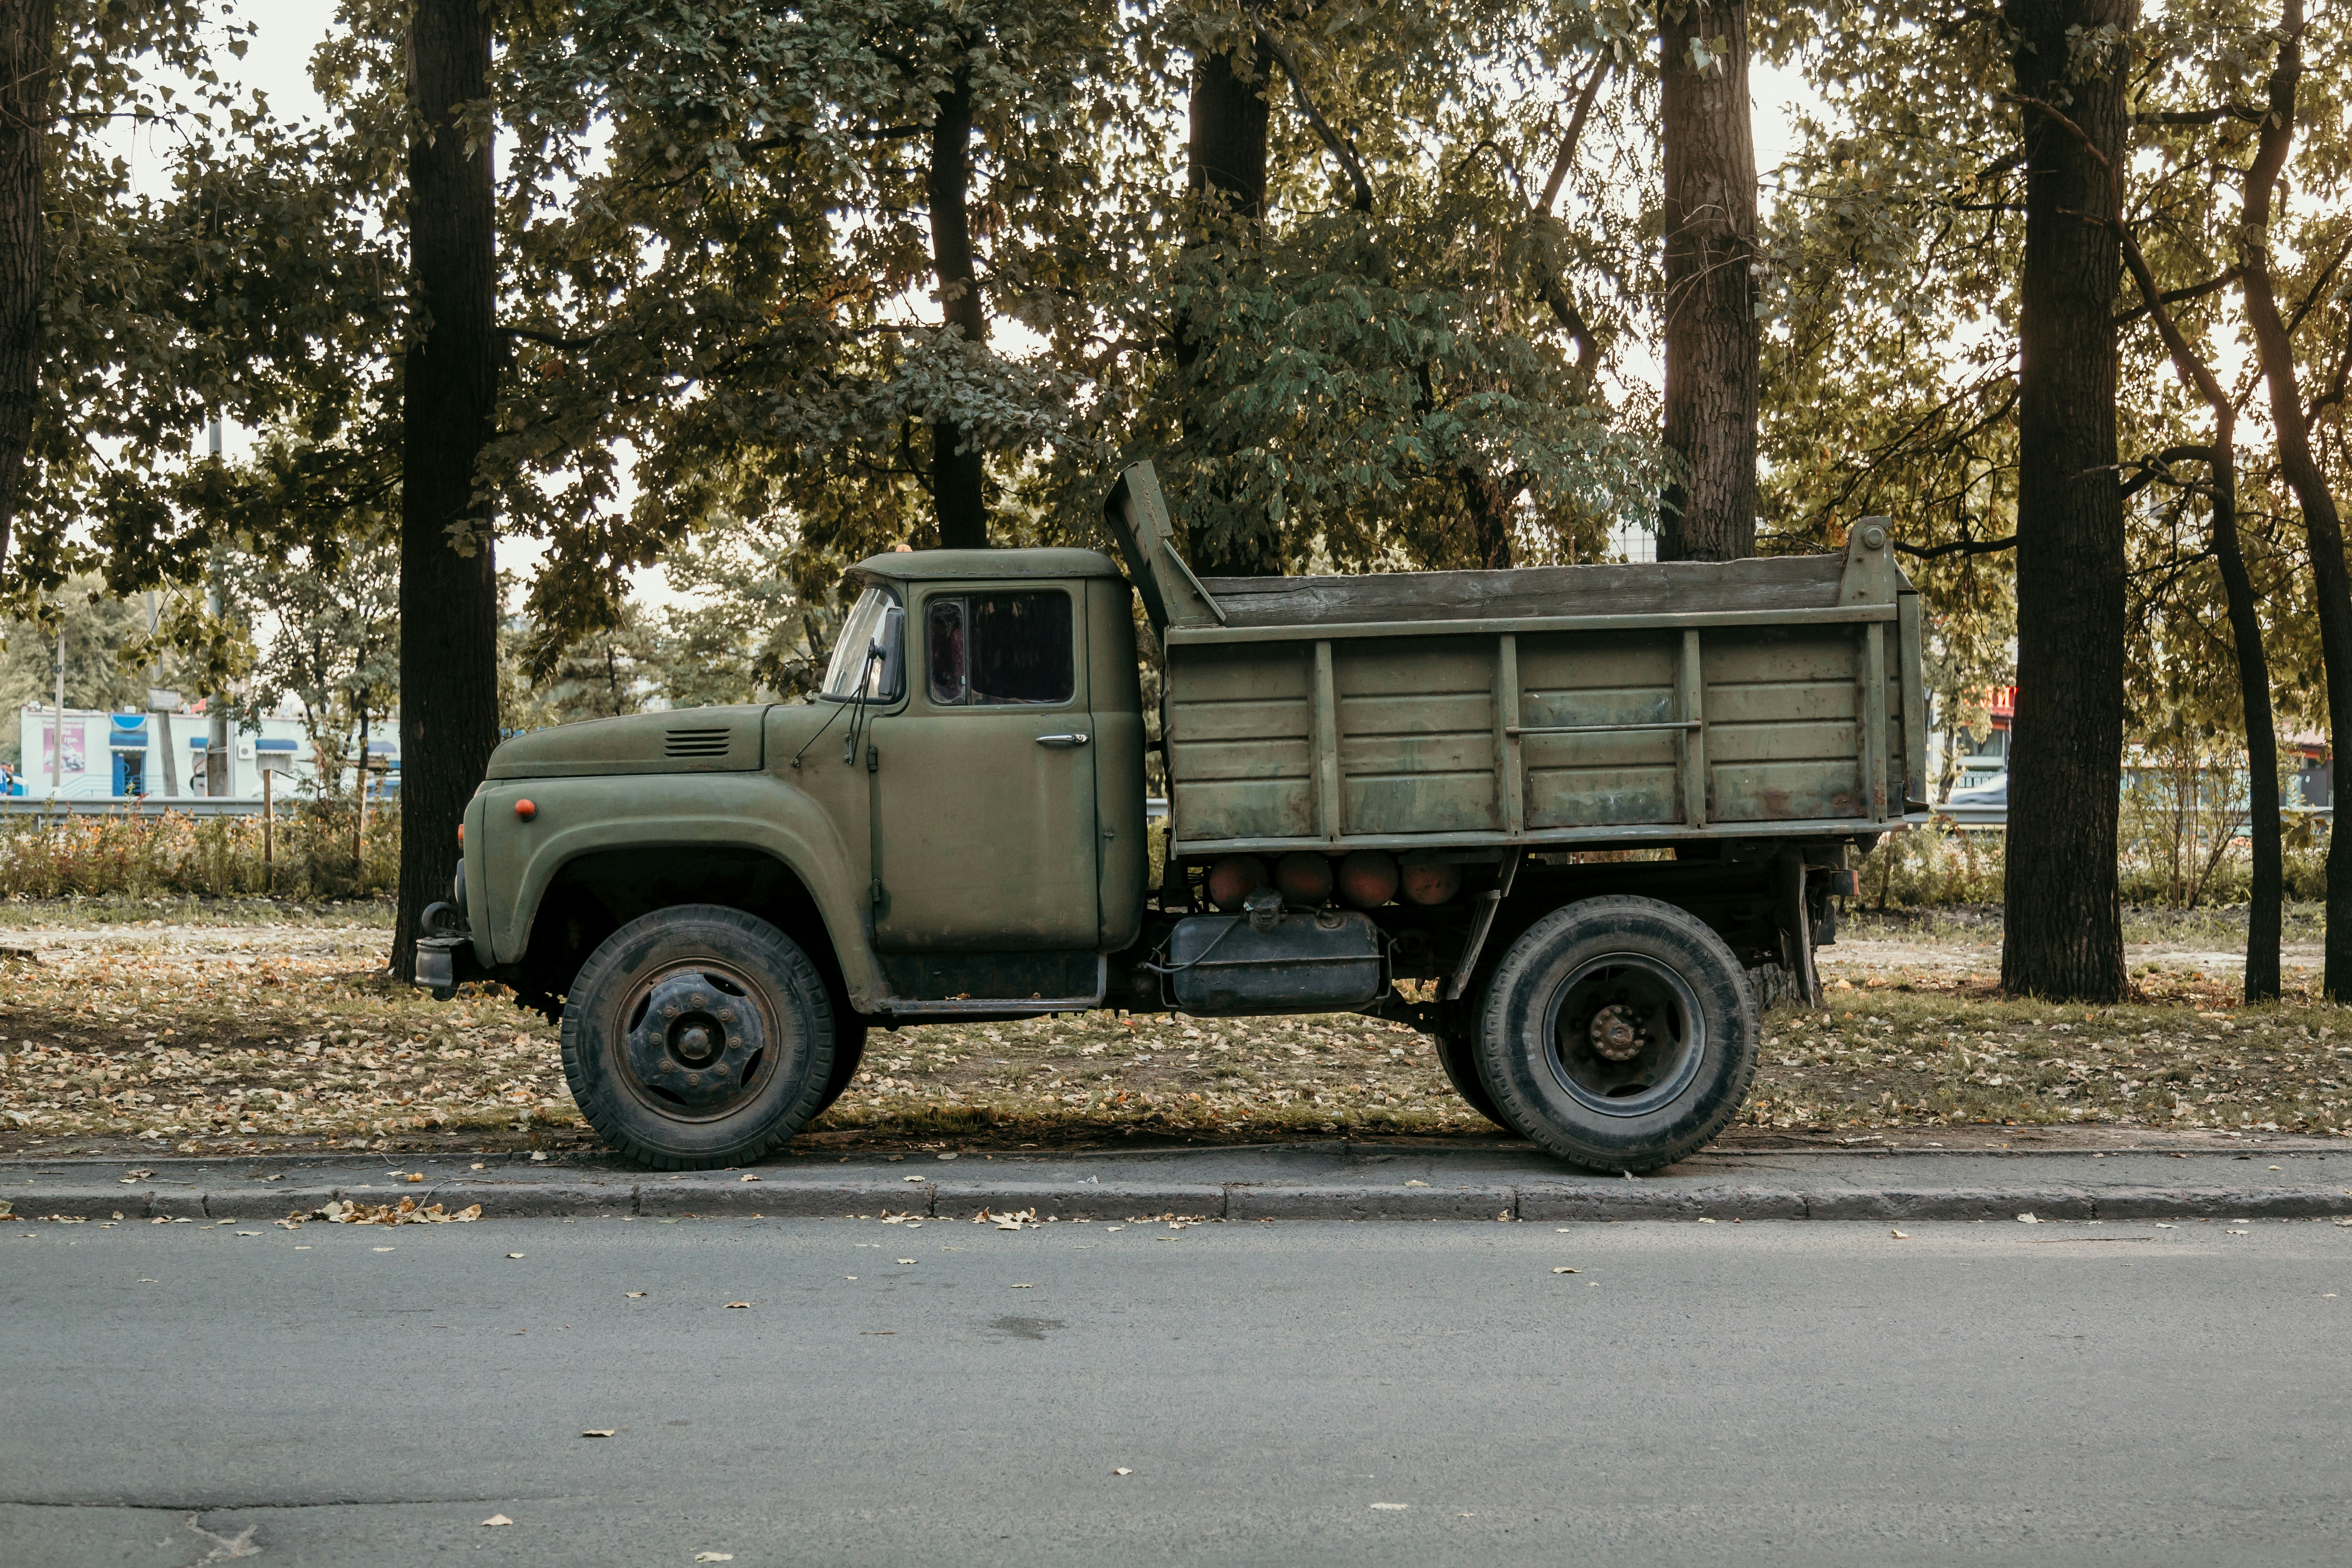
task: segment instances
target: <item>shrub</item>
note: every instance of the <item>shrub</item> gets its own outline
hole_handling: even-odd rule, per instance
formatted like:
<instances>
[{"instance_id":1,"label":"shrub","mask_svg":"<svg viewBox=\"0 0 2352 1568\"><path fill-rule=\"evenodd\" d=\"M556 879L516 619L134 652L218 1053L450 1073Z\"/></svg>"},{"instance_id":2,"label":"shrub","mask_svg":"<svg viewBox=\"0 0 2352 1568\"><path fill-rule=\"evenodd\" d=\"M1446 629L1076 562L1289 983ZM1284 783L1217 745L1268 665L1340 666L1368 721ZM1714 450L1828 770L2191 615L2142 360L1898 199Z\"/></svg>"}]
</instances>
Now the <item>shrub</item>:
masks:
<instances>
[{"instance_id":1,"label":"shrub","mask_svg":"<svg viewBox=\"0 0 2352 1568\"><path fill-rule=\"evenodd\" d=\"M0 896L38 898L277 895L299 899L341 900L387 895L396 889L399 858L398 806L371 805L362 854L353 856L354 804L345 798L286 802L278 811L267 865L263 820L257 817L193 817L172 811L152 818L124 813L70 816L58 826L10 825L0 830Z\"/></svg>"}]
</instances>

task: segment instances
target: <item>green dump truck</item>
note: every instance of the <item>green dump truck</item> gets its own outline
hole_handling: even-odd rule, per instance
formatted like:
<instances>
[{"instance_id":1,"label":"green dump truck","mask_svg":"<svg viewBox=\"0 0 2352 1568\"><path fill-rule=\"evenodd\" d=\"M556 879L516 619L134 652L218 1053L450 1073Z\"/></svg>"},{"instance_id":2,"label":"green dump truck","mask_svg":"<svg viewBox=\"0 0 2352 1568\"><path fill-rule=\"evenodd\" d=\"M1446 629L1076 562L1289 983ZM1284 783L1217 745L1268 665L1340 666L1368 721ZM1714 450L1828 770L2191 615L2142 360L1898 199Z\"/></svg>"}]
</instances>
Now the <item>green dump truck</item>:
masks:
<instances>
[{"instance_id":1,"label":"green dump truck","mask_svg":"<svg viewBox=\"0 0 2352 1568\"><path fill-rule=\"evenodd\" d=\"M467 814L463 860L450 900L429 911L416 977L445 997L466 978L497 978L561 1021L565 1074L581 1111L618 1151L673 1169L751 1162L791 1137L849 1085L869 1028L1111 1008L1218 1016L1357 1009L1426 1031L1454 1086L1480 1110L1570 1162L1608 1171L1653 1169L1696 1151L1736 1114L1756 1068L1759 1012L1749 971L1777 964L1807 994L1855 852L1927 813L1919 612L1882 519L1855 524L1843 557L1202 581L1181 555L1149 465L1124 474L1107 511L1124 561L1075 549L901 552L867 560L822 691L813 702L663 712L561 726L502 744ZM1156 742L1140 697L1137 596L1164 672ZM1147 835L1147 753L1160 749L1171 805L1162 854Z\"/></svg>"}]
</instances>

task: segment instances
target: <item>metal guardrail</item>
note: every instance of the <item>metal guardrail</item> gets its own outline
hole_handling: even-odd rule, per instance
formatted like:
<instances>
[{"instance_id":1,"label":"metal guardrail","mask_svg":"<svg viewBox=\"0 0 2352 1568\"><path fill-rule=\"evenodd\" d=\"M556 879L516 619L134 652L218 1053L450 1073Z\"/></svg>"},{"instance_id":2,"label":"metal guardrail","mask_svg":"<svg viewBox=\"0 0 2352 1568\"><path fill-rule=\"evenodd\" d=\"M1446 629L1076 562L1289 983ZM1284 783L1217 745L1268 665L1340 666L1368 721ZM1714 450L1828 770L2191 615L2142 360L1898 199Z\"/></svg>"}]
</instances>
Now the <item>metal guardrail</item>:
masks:
<instances>
[{"instance_id":1,"label":"metal guardrail","mask_svg":"<svg viewBox=\"0 0 2352 1568\"><path fill-rule=\"evenodd\" d=\"M50 797L30 795L22 796L0 796L0 820L51 825L74 817L118 816L153 821L171 815L199 818L259 816L264 811L260 799L193 796L100 797Z\"/></svg>"}]
</instances>

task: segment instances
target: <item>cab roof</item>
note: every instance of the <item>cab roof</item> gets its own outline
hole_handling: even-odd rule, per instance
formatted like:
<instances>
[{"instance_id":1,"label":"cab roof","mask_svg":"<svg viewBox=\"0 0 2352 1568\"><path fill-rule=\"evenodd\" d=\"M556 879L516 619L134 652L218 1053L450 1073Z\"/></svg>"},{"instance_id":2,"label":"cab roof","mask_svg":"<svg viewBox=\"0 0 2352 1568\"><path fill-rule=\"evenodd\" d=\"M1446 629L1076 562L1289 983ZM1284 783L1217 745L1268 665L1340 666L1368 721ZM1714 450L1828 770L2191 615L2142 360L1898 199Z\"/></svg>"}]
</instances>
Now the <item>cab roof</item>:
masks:
<instances>
[{"instance_id":1,"label":"cab roof","mask_svg":"<svg viewBox=\"0 0 2352 1568\"><path fill-rule=\"evenodd\" d=\"M1121 572L1108 556L1091 550L1069 548L898 551L868 557L849 570L850 578L895 582L974 579L1118 577Z\"/></svg>"}]
</instances>

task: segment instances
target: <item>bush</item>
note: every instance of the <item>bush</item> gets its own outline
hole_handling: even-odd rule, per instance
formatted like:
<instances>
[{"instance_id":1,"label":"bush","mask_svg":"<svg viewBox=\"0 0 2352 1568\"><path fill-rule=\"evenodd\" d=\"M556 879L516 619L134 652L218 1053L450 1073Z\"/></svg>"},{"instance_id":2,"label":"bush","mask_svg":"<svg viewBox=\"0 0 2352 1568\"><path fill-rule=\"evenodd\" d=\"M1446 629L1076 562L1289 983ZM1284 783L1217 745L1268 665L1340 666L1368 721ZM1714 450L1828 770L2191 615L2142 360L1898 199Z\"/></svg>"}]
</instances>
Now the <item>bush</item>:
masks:
<instances>
[{"instance_id":1,"label":"bush","mask_svg":"<svg viewBox=\"0 0 2352 1568\"><path fill-rule=\"evenodd\" d=\"M1859 904L1871 908L1994 904L2003 900L2004 835L1998 832L1961 833L1932 826L1887 835L1859 865Z\"/></svg>"},{"instance_id":2,"label":"bush","mask_svg":"<svg viewBox=\"0 0 2352 1568\"><path fill-rule=\"evenodd\" d=\"M173 812L149 818L124 813L75 816L56 826L12 826L0 829L0 896L35 898L272 895L311 900L345 900L389 895L396 889L399 860L399 807L371 803L362 854L353 857L354 803L341 798L285 802L278 810L268 863L264 858L264 824L260 817L192 817Z\"/></svg>"}]
</instances>

